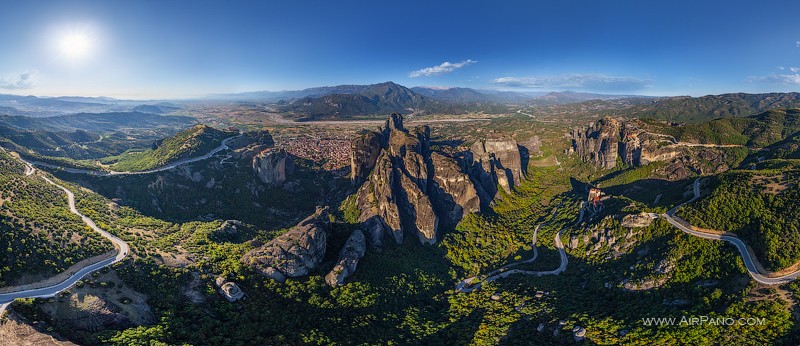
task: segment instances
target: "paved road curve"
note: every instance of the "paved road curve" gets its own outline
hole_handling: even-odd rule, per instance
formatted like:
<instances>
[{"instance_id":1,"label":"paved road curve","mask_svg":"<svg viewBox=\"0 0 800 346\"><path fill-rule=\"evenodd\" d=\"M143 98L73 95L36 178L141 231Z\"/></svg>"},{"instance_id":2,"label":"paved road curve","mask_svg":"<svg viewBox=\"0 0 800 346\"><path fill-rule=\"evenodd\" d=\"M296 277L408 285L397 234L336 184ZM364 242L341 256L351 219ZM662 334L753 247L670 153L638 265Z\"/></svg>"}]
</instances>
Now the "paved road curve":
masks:
<instances>
[{"instance_id":1,"label":"paved road curve","mask_svg":"<svg viewBox=\"0 0 800 346\"><path fill-rule=\"evenodd\" d=\"M721 240L731 243L737 248L741 255L750 276L759 283L770 285L788 283L800 277L800 270L782 276L774 277L768 277L759 272L749 251L745 243L735 236L729 233L725 234L716 234L697 231L691 229L678 221L674 215L677 209L698 199L700 194L699 183L700 185L700 177L694 181L693 189L694 197L691 199L675 207L662 215L667 221L680 230L691 235L706 239Z\"/></svg>"},{"instance_id":2,"label":"paved road curve","mask_svg":"<svg viewBox=\"0 0 800 346\"><path fill-rule=\"evenodd\" d=\"M62 170L69 173L82 174L86 174L98 176L134 175L149 174L170 170L182 165L205 160L211 157L221 151L229 149L227 142L242 135L236 135L222 140L220 145L212 150L208 153L202 156L184 159L169 164L165 166L150 170L142 171L100 171L63 167L56 165L35 161L30 162L30 164L45 167Z\"/></svg>"},{"instance_id":3,"label":"paved road curve","mask_svg":"<svg viewBox=\"0 0 800 346\"><path fill-rule=\"evenodd\" d=\"M86 275L92 272L121 261L128 255L130 250L127 243L97 226L93 220L82 214L76 209L74 193L65 187L58 184L46 177L42 176L45 181L61 189L67 194L70 212L79 216L86 225L112 242L117 250L116 256L84 267L72 274L63 282L47 287L0 294L0 317L13 299L26 298L41 298L52 297L72 286ZM38 165L62 170L72 173L88 174L100 176L147 174L169 170L185 164L205 160L221 151L229 149L227 142L242 135L225 138L217 148L202 156L181 160L153 170L134 172L106 172L67 168L39 162L29 162L19 157L18 158L25 166L25 175L30 176L36 172L34 165Z\"/></svg>"},{"instance_id":4,"label":"paved road curve","mask_svg":"<svg viewBox=\"0 0 800 346\"><path fill-rule=\"evenodd\" d=\"M568 258L561 239L561 235L565 228L562 228L555 236L554 243L559 252L560 258L560 264L558 268L548 271L533 271L517 269L509 269L509 268L520 264L533 262L538 256L536 244L539 228L550 221L541 223L535 228L532 240L533 256L529 259L507 264L489 273L475 277L471 277L463 280L456 285L456 292L468 293L480 288L483 282L490 282L513 274L532 275L542 276L543 275L557 275L567 270ZM575 224L579 224L583 220L585 207L581 204L579 218ZM481 278L481 282L471 285L471 283ZM557 207L552 216L554 218L558 210Z\"/></svg>"},{"instance_id":5,"label":"paved road curve","mask_svg":"<svg viewBox=\"0 0 800 346\"><path fill-rule=\"evenodd\" d=\"M79 212L76 207L74 193L66 188L54 182L47 177L41 176L45 181L63 190L67 195L70 212L79 216L86 225L112 242L117 250L116 256L84 267L72 274L69 278L62 282L51 286L40 288L0 294L0 316L9 303L15 299L24 298L43 298L55 296L60 292L69 288L86 275L92 272L120 261L126 257L129 253L129 247L127 243L97 226L94 221ZM26 165L25 174L29 176L35 173L35 170L30 163L20 159Z\"/></svg>"}]
</instances>

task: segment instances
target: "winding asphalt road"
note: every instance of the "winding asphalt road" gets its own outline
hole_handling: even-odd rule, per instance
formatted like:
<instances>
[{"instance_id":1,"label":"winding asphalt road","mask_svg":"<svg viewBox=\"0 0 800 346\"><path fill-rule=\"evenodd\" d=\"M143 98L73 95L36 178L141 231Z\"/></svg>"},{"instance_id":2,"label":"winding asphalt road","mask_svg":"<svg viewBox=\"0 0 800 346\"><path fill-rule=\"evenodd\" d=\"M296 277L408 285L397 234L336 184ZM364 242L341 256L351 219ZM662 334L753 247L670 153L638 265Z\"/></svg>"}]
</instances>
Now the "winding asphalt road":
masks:
<instances>
[{"instance_id":1,"label":"winding asphalt road","mask_svg":"<svg viewBox=\"0 0 800 346\"><path fill-rule=\"evenodd\" d=\"M82 279L85 275L120 261L126 257L129 253L129 247L127 243L97 226L93 220L82 214L76 208L74 193L65 187L56 183L43 175L42 177L45 181L63 190L67 195L70 212L79 216L86 225L112 242L117 250L116 256L84 267L71 274L69 278L62 282L51 286L40 288L0 294L0 316L11 301L15 299L24 298L41 298L52 297L74 285L78 280ZM26 166L25 171L25 175L29 176L34 174L35 170L31 164L21 159Z\"/></svg>"},{"instance_id":2,"label":"winding asphalt road","mask_svg":"<svg viewBox=\"0 0 800 346\"><path fill-rule=\"evenodd\" d=\"M700 181L700 177L694 181L693 188L694 197L691 199L674 207L662 216L671 224L682 231L691 235L706 239L721 240L731 243L737 248L741 255L750 276L756 281L762 284L772 285L788 283L800 277L800 270L782 276L772 277L766 276L759 272L750 252L744 242L735 236L729 233L723 234L717 234L697 231L693 230L677 220L677 217L673 215L679 208L698 199L700 195L700 191L699 187Z\"/></svg>"},{"instance_id":3,"label":"winding asphalt road","mask_svg":"<svg viewBox=\"0 0 800 346\"><path fill-rule=\"evenodd\" d=\"M82 174L87 174L97 176L137 175L156 173L173 169L179 166L208 159L209 158L221 151L229 149L227 143L231 140L240 136L242 134L230 137L229 137L222 140L220 145L212 150L208 153L202 156L184 159L172 163L155 169L143 171L100 171L63 167L56 165L35 161L30 162L30 164L55 169L59 169L69 173Z\"/></svg>"},{"instance_id":4,"label":"winding asphalt road","mask_svg":"<svg viewBox=\"0 0 800 346\"><path fill-rule=\"evenodd\" d=\"M529 259L510 263L486 274L465 279L458 283L455 288L457 292L468 293L473 291L481 287L482 283L489 282L515 274L543 276L541 275L557 275L567 270L568 258L561 239L562 232L567 228L562 228L555 236L554 243L559 252L560 258L560 264L558 268L548 271L533 271L518 269L510 269L510 267L535 261L538 256L538 251L536 245L537 237L540 227L550 222L550 221L537 224L532 239L533 256ZM579 218L575 224L579 224L583 220L585 207L581 204ZM481 282L472 285L470 284L479 278ZM552 216L554 218L559 208L555 209Z\"/></svg>"},{"instance_id":5,"label":"winding asphalt road","mask_svg":"<svg viewBox=\"0 0 800 346\"><path fill-rule=\"evenodd\" d=\"M60 283L42 288L32 289L0 294L0 316L2 316L5 310L14 299L27 298L43 298L52 297L74 285L78 281L90 273L118 262L125 258L130 252L129 245L124 241L97 226L94 221L77 210L74 193L65 187L56 183L47 177L41 176L45 181L63 190L67 196L70 212L79 216L86 225L113 243L118 253L112 258L91 264L71 273L70 277ZM207 159L221 151L229 149L227 143L241 134L224 139L219 147L202 156L181 160L160 168L141 172L101 172L68 168L37 162L29 162L19 157L18 158L25 166L24 174L28 176L33 175L36 171L33 165L35 164L52 168L61 169L73 173L91 174L101 176L120 175L149 174L169 170L178 166Z\"/></svg>"}]
</instances>

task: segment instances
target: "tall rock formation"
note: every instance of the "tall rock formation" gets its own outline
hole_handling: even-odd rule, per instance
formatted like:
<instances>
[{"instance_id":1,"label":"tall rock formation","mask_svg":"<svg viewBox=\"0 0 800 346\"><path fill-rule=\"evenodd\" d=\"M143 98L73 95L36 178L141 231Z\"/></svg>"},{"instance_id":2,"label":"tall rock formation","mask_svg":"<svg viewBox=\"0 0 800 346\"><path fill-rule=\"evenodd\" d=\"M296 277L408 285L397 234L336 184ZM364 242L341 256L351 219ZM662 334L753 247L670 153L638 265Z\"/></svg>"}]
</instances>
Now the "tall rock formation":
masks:
<instances>
[{"instance_id":1,"label":"tall rock formation","mask_svg":"<svg viewBox=\"0 0 800 346\"><path fill-rule=\"evenodd\" d=\"M382 148L382 139L380 134L373 132L365 132L352 139L350 143L351 169L351 178L354 184L359 184L365 181L368 175L374 167Z\"/></svg>"},{"instance_id":2,"label":"tall rock formation","mask_svg":"<svg viewBox=\"0 0 800 346\"><path fill-rule=\"evenodd\" d=\"M613 118L609 117L604 118L592 124L585 130L574 129L571 134L573 147L576 154L584 161L593 163L597 167L605 169L611 169L615 167L618 154L621 132L620 122Z\"/></svg>"},{"instance_id":3,"label":"tall rock formation","mask_svg":"<svg viewBox=\"0 0 800 346\"><path fill-rule=\"evenodd\" d=\"M575 129L571 132L572 146L569 152L577 154L583 161L593 163L597 168L608 169L616 167L618 161L632 167L642 166L655 162L668 162L669 164L656 170L655 174L670 180L684 179L696 174L701 174L705 172L720 172L730 168L726 162L730 160L729 156L734 154L726 152L723 148L708 148L700 146L696 147L680 145L674 137L665 134L651 133L644 129L648 126L635 119L626 121L606 117L584 129Z\"/></svg>"},{"instance_id":4,"label":"tall rock formation","mask_svg":"<svg viewBox=\"0 0 800 346\"><path fill-rule=\"evenodd\" d=\"M413 234L424 244L435 244L439 238L439 227L441 222L453 227L467 213L480 211L482 203L481 196L491 199L480 184L475 184L465 167L472 167L474 162L462 162L438 152L431 152L430 130L427 126L405 129L402 115L392 114L377 136L383 142L374 167L364 183L356 193L356 204L361 214L359 218L370 244L382 244L384 234L389 234L394 242L401 243L404 238L404 233ZM479 181L485 179L487 187L494 188L499 181L510 190L514 184L525 178L517 143L512 140L489 140L480 142L480 152L475 161L479 167L486 167L487 176L474 178ZM359 138L353 146L359 148L369 147L378 140L367 141ZM354 159L353 172L363 172L361 164L367 159ZM362 149L352 157L370 157L371 150Z\"/></svg>"},{"instance_id":5,"label":"tall rock formation","mask_svg":"<svg viewBox=\"0 0 800 346\"><path fill-rule=\"evenodd\" d=\"M390 234L397 243L403 243L403 232L400 219L400 214L397 203L397 196L393 193L397 174L388 155L383 151L378 158L376 165L366 182L357 190L357 206L361 213L359 222L364 223L370 238L370 242L374 245L381 245L384 232Z\"/></svg>"},{"instance_id":6,"label":"tall rock formation","mask_svg":"<svg viewBox=\"0 0 800 346\"><path fill-rule=\"evenodd\" d=\"M242 257L242 262L252 267L263 275L282 282L287 277L297 277L307 275L309 271L317 267L323 260L327 245L327 239L330 232L330 222L328 214L329 210L325 207L317 209L316 213L303 220L287 232L270 241L264 245L249 251Z\"/></svg>"},{"instance_id":7,"label":"tall rock formation","mask_svg":"<svg viewBox=\"0 0 800 346\"><path fill-rule=\"evenodd\" d=\"M344 284L344 280L355 272L359 260L364 256L366 248L366 242L364 234L361 229L356 229L350 236L341 250L339 256L337 263L331 271L326 275L325 280L328 285L332 286L336 286Z\"/></svg>"},{"instance_id":8,"label":"tall rock formation","mask_svg":"<svg viewBox=\"0 0 800 346\"><path fill-rule=\"evenodd\" d=\"M404 210L408 218L414 221L414 226L420 242L424 244L433 244L437 242L438 217L435 213L432 205L426 193L421 190L418 185L414 182L406 175L402 174L401 179L400 192L404 201Z\"/></svg>"},{"instance_id":9,"label":"tall rock formation","mask_svg":"<svg viewBox=\"0 0 800 346\"><path fill-rule=\"evenodd\" d=\"M431 155L431 163L434 168L433 177L433 183L431 187L432 197L433 202L440 214L449 224L454 225L462 218L464 214L480 211L481 201L477 191L470 178L466 173L462 172L461 168L455 160L434 151Z\"/></svg>"},{"instance_id":10,"label":"tall rock formation","mask_svg":"<svg viewBox=\"0 0 800 346\"><path fill-rule=\"evenodd\" d=\"M278 151L266 150L252 157L252 166L257 175L262 182L269 185L281 185L286 182L288 178L294 173L295 166L291 156L283 150Z\"/></svg>"},{"instance_id":11,"label":"tall rock formation","mask_svg":"<svg viewBox=\"0 0 800 346\"><path fill-rule=\"evenodd\" d=\"M500 185L507 193L511 193L514 187L520 183L524 178L524 172L521 161L521 157L517 142L512 139L488 139L478 141L473 144L470 150L473 158L473 172L482 187L488 194L493 195L496 191L496 185Z\"/></svg>"}]
</instances>

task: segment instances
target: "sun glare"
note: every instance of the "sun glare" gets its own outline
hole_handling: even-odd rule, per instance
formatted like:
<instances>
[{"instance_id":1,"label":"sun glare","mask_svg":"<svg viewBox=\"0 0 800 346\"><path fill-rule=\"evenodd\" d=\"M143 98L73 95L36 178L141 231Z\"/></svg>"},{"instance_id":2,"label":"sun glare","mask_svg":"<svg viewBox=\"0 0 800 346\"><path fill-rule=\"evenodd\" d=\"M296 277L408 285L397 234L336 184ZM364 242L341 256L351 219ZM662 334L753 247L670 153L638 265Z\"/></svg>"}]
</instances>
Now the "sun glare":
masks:
<instances>
[{"instance_id":1,"label":"sun glare","mask_svg":"<svg viewBox=\"0 0 800 346\"><path fill-rule=\"evenodd\" d=\"M60 42L60 47L63 54L70 59L75 60L85 57L91 49L91 41L87 34L79 32L73 32L63 36Z\"/></svg>"}]
</instances>

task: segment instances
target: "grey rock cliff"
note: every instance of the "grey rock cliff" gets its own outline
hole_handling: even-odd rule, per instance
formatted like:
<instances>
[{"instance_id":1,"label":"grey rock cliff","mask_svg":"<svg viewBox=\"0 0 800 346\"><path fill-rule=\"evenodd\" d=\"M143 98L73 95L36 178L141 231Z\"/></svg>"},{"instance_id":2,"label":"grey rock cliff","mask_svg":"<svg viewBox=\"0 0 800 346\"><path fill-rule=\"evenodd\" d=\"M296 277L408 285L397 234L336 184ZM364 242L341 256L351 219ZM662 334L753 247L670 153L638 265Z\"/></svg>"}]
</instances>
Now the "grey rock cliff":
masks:
<instances>
[{"instance_id":1,"label":"grey rock cliff","mask_svg":"<svg viewBox=\"0 0 800 346\"><path fill-rule=\"evenodd\" d=\"M262 182L269 185L281 185L286 182L288 178L294 173L295 165L290 155L284 151L278 151L266 150L254 156L252 162L252 166L257 175Z\"/></svg>"},{"instance_id":2,"label":"grey rock cliff","mask_svg":"<svg viewBox=\"0 0 800 346\"><path fill-rule=\"evenodd\" d=\"M455 226L465 213L480 211L483 197L489 198L482 187L477 187L463 165L454 159L441 153L431 151L431 133L426 125L407 130L403 124L403 117L394 113L387 121L379 136L383 139L382 148L373 169L356 193L356 204L360 212L359 218L370 244L381 245L384 234L390 234L396 243L401 243L405 233L416 235L423 244L434 244L439 239L437 232L442 221L449 226ZM480 151L476 166L486 167L487 175L476 180L484 179L487 188L494 188L499 181L510 190L514 183L525 177L517 144L514 140L489 140L480 142ZM354 154L354 157L368 157L369 155ZM359 160L354 160L353 168L358 165ZM358 166L353 171L364 172Z\"/></svg>"},{"instance_id":3,"label":"grey rock cliff","mask_svg":"<svg viewBox=\"0 0 800 346\"><path fill-rule=\"evenodd\" d=\"M372 132L365 132L354 138L350 141L351 157L351 179L357 184L365 181L368 175L373 169L382 148L381 144L382 140L380 134Z\"/></svg>"},{"instance_id":4,"label":"grey rock cliff","mask_svg":"<svg viewBox=\"0 0 800 346\"><path fill-rule=\"evenodd\" d=\"M447 218L451 224L456 224L465 214L473 212L479 212L481 202L478 192L467 174L463 172L457 162L453 159L438 153L431 153L431 160L434 167L432 193L432 199L437 208L442 211L442 216Z\"/></svg>"},{"instance_id":5,"label":"grey rock cliff","mask_svg":"<svg viewBox=\"0 0 800 346\"><path fill-rule=\"evenodd\" d=\"M583 161L592 163L599 168L607 169L611 169L615 167L619 149L621 127L620 122L613 118L609 117L604 118L592 124L585 130L574 129L571 134L573 147L574 151Z\"/></svg>"},{"instance_id":6,"label":"grey rock cliff","mask_svg":"<svg viewBox=\"0 0 800 346\"><path fill-rule=\"evenodd\" d=\"M437 240L438 218L435 213L432 205L427 195L406 175L401 175L401 183L402 193L405 200L404 206L407 214L414 223L419 240L424 244L434 244Z\"/></svg>"},{"instance_id":7,"label":"grey rock cliff","mask_svg":"<svg viewBox=\"0 0 800 346\"><path fill-rule=\"evenodd\" d=\"M488 139L476 141L472 146L470 151L473 157L473 174L480 183L485 191L493 196L496 189L498 183L507 193L511 193L515 185L518 185L525 177L522 165L520 153L517 142L512 139Z\"/></svg>"},{"instance_id":8,"label":"grey rock cliff","mask_svg":"<svg viewBox=\"0 0 800 346\"><path fill-rule=\"evenodd\" d=\"M398 244L403 242L403 234L397 202L397 198L393 191L397 174L388 155L384 151L378 158L375 168L369 178L359 189L357 193L357 205L361 213L360 222L370 222L369 233L373 243L381 244L383 230L390 234ZM378 218L379 220L369 221Z\"/></svg>"}]
</instances>

